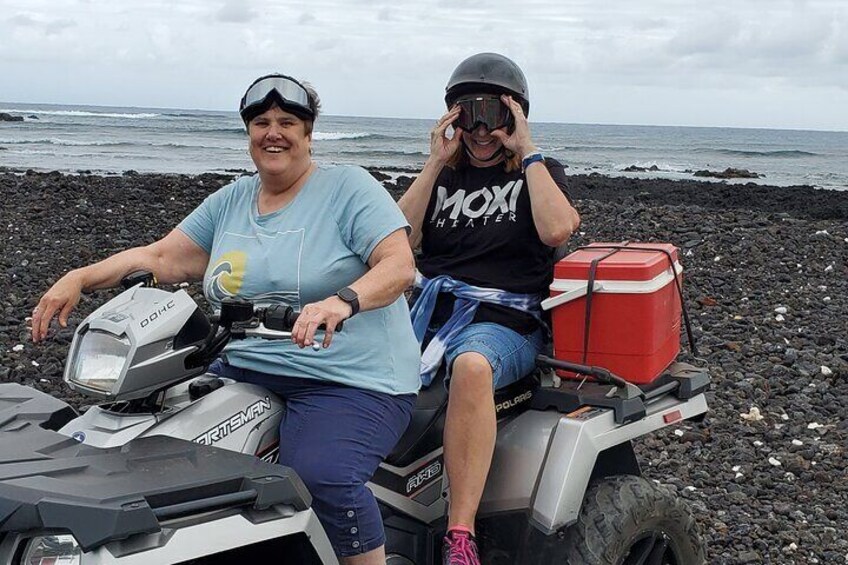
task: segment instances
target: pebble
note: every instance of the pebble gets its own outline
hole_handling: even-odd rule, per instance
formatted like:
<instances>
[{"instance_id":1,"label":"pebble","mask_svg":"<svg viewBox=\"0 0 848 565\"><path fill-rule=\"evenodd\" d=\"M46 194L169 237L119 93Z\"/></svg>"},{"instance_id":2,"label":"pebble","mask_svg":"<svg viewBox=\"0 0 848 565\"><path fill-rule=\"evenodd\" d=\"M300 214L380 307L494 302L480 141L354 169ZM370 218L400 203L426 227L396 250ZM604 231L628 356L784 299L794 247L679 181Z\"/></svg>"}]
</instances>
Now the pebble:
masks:
<instances>
[{"instance_id":1,"label":"pebble","mask_svg":"<svg viewBox=\"0 0 848 565\"><path fill-rule=\"evenodd\" d=\"M17 352L23 351L24 350L24 346L23 344L19 344L12 347L12 351Z\"/></svg>"},{"instance_id":2,"label":"pebble","mask_svg":"<svg viewBox=\"0 0 848 565\"><path fill-rule=\"evenodd\" d=\"M759 408L755 406L752 406L747 413L740 414L741 418L745 420L754 422L763 420L764 418L760 412Z\"/></svg>"}]
</instances>

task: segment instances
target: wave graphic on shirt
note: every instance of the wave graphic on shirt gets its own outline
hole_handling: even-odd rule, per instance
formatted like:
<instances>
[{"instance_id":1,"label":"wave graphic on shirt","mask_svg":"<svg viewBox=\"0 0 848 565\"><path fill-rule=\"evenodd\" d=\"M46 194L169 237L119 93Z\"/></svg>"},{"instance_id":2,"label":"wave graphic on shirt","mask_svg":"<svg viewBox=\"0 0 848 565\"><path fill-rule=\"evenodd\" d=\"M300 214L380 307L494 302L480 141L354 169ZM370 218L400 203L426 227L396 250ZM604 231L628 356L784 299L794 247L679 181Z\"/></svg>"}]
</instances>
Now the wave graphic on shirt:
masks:
<instances>
[{"instance_id":1,"label":"wave graphic on shirt","mask_svg":"<svg viewBox=\"0 0 848 565\"><path fill-rule=\"evenodd\" d=\"M215 263L206 282L205 294L210 300L217 301L236 296L240 291L244 281L247 259L246 253L239 251L231 251L221 256Z\"/></svg>"},{"instance_id":2,"label":"wave graphic on shirt","mask_svg":"<svg viewBox=\"0 0 848 565\"><path fill-rule=\"evenodd\" d=\"M291 306L297 311L300 311L301 307L299 300L299 293L296 291L279 291L263 293L250 296L250 300L256 306L264 307L274 304L283 304Z\"/></svg>"}]
</instances>

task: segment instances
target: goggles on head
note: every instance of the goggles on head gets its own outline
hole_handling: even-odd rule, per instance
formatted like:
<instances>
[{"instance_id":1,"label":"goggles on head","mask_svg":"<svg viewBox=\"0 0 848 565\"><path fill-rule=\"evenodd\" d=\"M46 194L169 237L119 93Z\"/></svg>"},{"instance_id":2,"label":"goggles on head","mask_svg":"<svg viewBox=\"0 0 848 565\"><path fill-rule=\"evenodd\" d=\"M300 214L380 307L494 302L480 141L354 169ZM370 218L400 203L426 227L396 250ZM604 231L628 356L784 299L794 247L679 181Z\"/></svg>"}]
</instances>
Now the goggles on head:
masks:
<instances>
[{"instance_id":1,"label":"goggles on head","mask_svg":"<svg viewBox=\"0 0 848 565\"><path fill-rule=\"evenodd\" d=\"M276 102L283 110L288 111L303 119L313 120L316 116L309 103L309 97L305 88L298 81L283 75L270 75L259 79L248 88L241 101L239 111L242 118L246 123L269 108L272 102Z\"/></svg>"},{"instance_id":2,"label":"goggles on head","mask_svg":"<svg viewBox=\"0 0 848 565\"><path fill-rule=\"evenodd\" d=\"M511 128L515 122L510 110L502 101L499 95L490 94L460 96L455 102L460 108L460 116L454 121L453 126L468 132L472 131L482 124L490 131L504 127Z\"/></svg>"}]
</instances>

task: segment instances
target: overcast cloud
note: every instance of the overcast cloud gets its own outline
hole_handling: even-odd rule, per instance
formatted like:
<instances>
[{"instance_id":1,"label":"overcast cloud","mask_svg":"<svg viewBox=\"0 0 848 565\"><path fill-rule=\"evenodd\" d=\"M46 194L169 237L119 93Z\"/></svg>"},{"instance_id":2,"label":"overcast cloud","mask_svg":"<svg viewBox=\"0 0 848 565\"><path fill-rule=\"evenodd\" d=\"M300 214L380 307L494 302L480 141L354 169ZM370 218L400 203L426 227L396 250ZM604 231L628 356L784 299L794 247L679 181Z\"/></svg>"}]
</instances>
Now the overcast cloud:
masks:
<instances>
[{"instance_id":1,"label":"overcast cloud","mask_svg":"<svg viewBox=\"0 0 848 565\"><path fill-rule=\"evenodd\" d=\"M0 0L0 101L185 108L234 109L246 85L258 75L277 70L313 82L322 97L327 114L436 118L441 114L444 83L459 60L478 51L498 51L520 63L530 83L534 120L563 122L803 128L848 130L848 2L844 0L579 1L547 0L460 2L453 0L312 0L308 2L233 0Z\"/></svg>"}]
</instances>

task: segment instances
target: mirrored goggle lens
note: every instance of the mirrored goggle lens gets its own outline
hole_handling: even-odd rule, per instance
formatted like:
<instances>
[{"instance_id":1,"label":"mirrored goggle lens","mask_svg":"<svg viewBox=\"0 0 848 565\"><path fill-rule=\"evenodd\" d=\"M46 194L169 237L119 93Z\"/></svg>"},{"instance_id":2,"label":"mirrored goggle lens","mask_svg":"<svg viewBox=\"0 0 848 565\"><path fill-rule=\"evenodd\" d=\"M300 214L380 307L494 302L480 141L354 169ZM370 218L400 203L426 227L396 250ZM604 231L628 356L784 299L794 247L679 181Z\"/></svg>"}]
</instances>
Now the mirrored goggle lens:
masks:
<instances>
[{"instance_id":1,"label":"mirrored goggle lens","mask_svg":"<svg viewBox=\"0 0 848 565\"><path fill-rule=\"evenodd\" d=\"M477 96L467 98L461 98L456 102L460 107L460 114L454 125L466 131L472 131L482 123L489 131L510 125L512 121L512 117L508 107L503 104L498 96Z\"/></svg>"},{"instance_id":2,"label":"mirrored goggle lens","mask_svg":"<svg viewBox=\"0 0 848 565\"><path fill-rule=\"evenodd\" d=\"M266 100L269 94L275 91L286 103L300 106L312 116L313 113L309 106L309 101L307 92L301 85L290 79L283 77L268 77L251 86L245 95L243 104L242 111L254 105L263 104Z\"/></svg>"}]
</instances>

